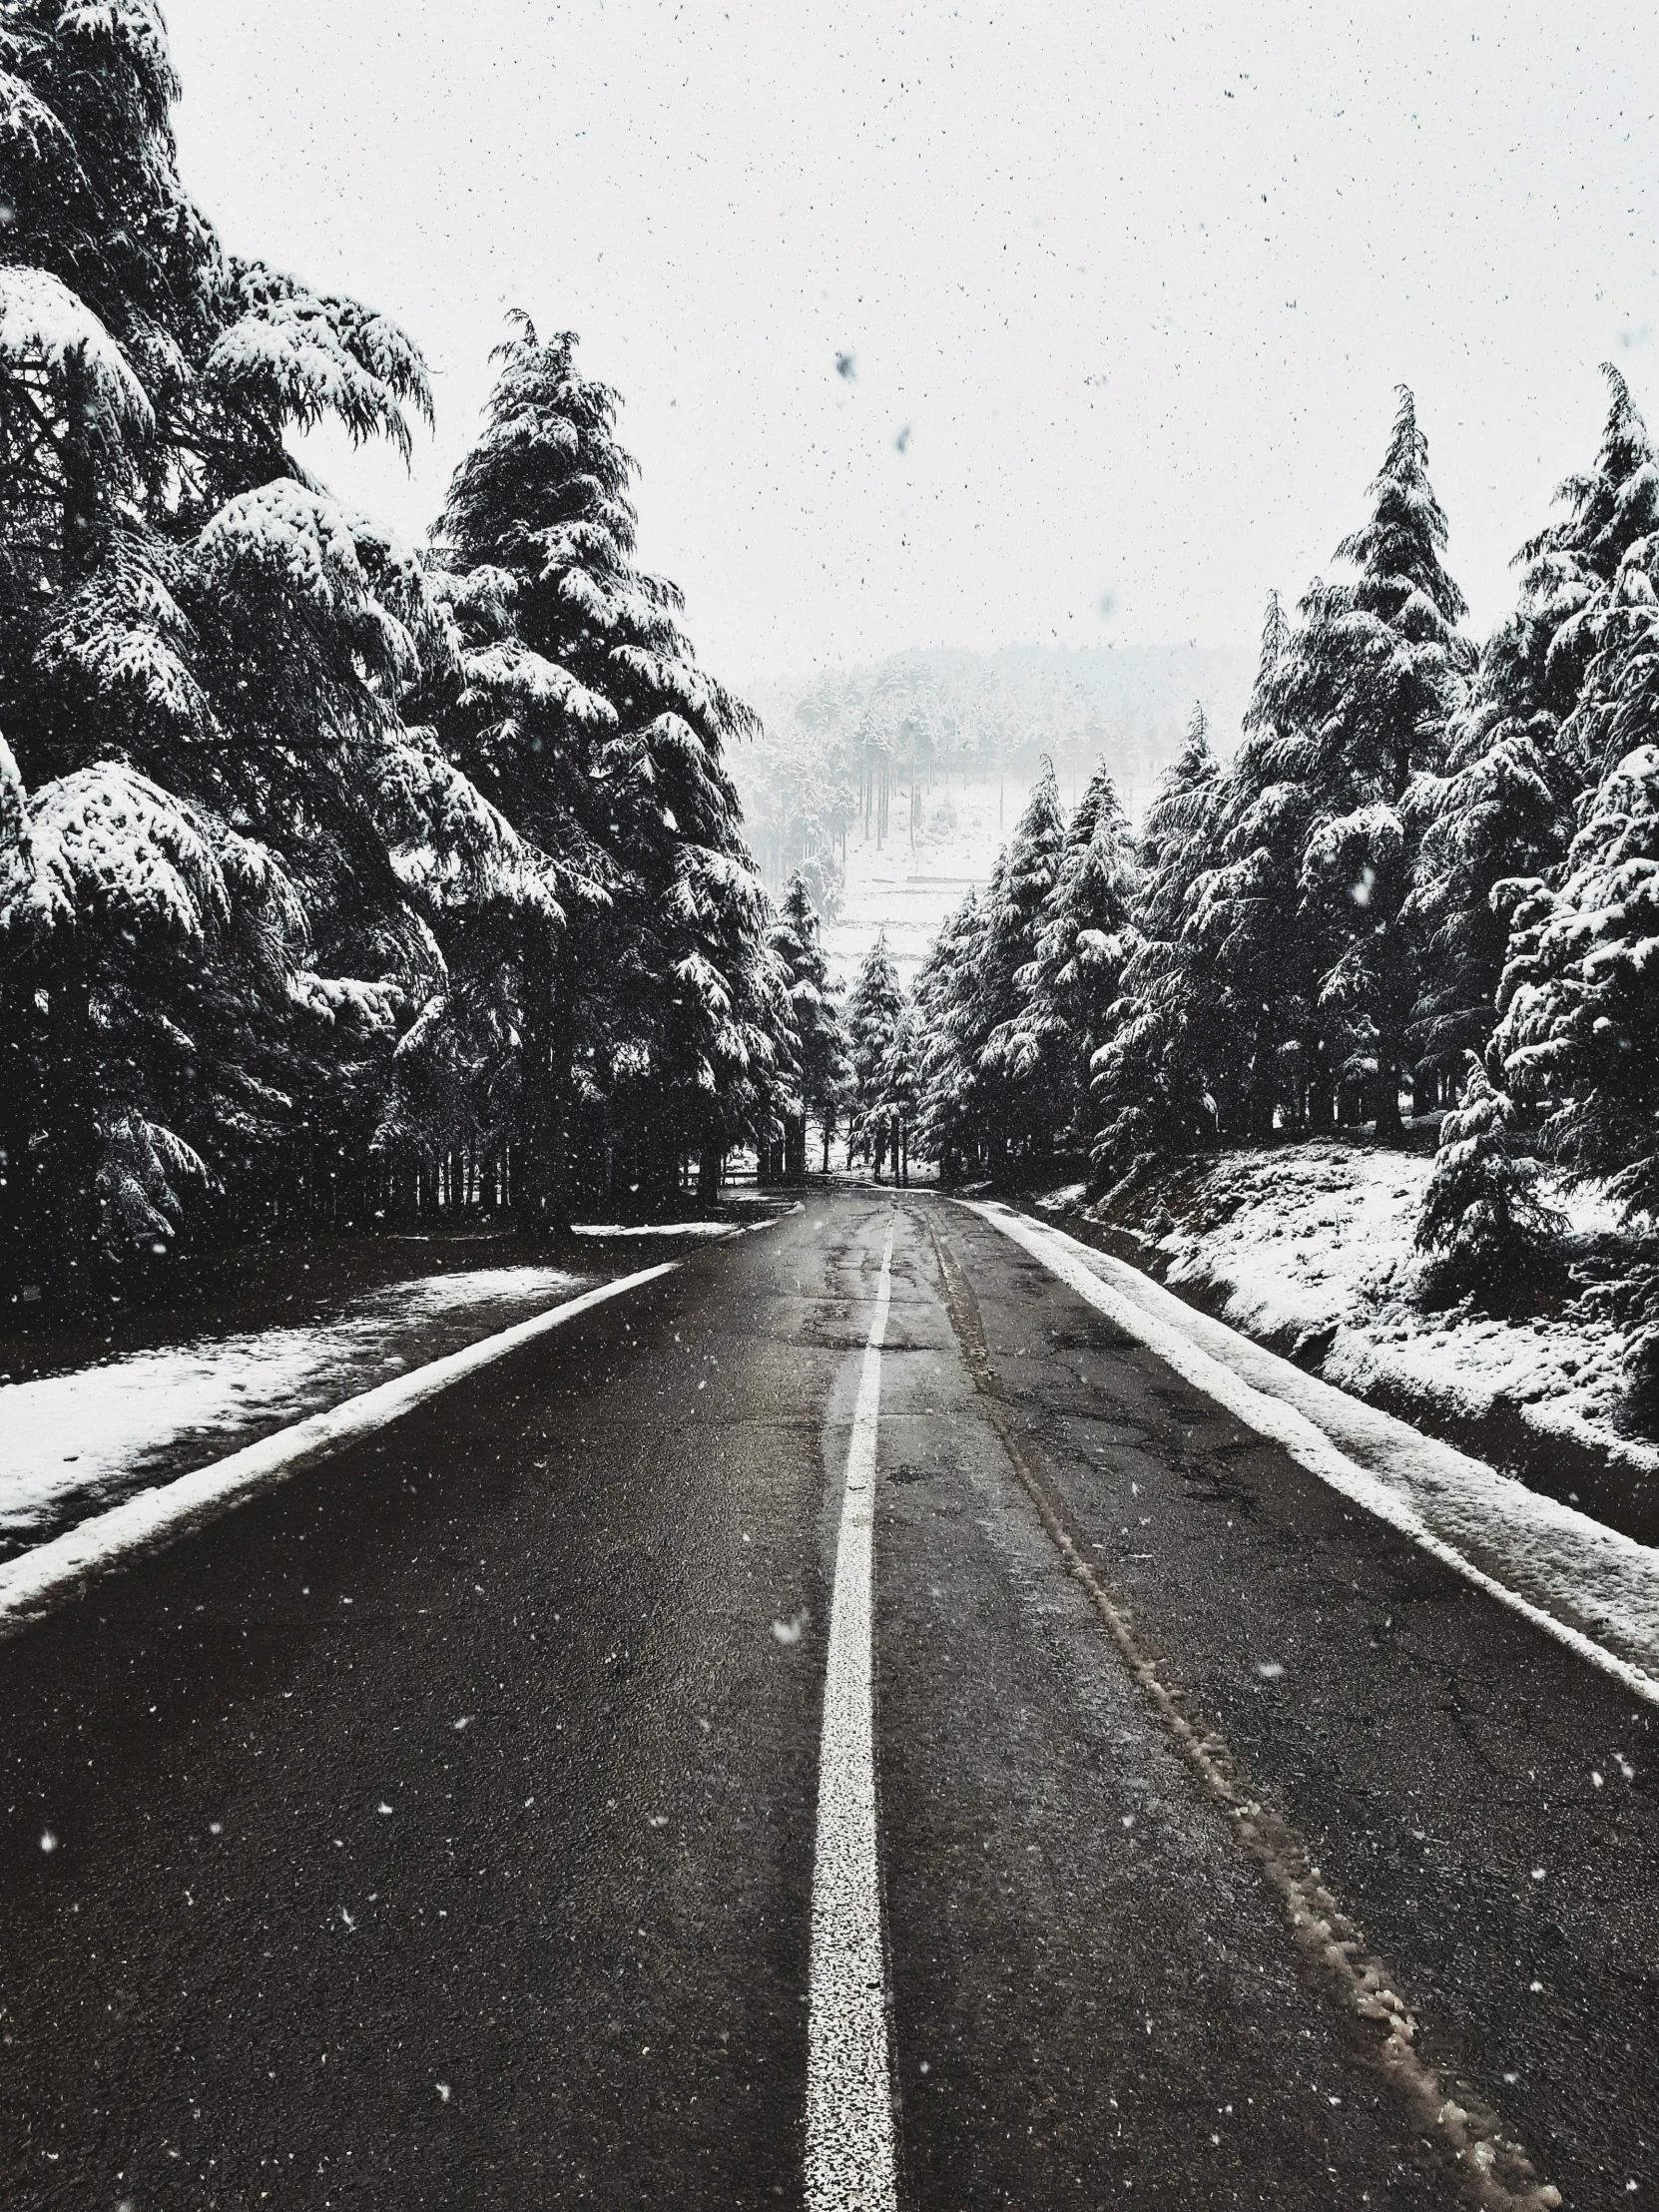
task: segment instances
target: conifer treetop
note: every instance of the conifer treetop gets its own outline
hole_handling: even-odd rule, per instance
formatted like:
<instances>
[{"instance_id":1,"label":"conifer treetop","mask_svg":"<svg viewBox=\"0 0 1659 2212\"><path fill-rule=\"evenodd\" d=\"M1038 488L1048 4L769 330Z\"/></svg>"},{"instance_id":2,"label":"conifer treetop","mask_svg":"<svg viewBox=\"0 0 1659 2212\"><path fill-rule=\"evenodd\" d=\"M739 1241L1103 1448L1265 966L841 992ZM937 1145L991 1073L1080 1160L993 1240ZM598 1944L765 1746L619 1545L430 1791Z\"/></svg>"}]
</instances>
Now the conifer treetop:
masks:
<instances>
[{"instance_id":1,"label":"conifer treetop","mask_svg":"<svg viewBox=\"0 0 1659 2212\"><path fill-rule=\"evenodd\" d=\"M1467 612L1463 596L1440 560L1447 541L1447 523L1427 474L1428 445L1416 419L1414 396L1408 387L1399 385L1396 416L1381 470L1368 491L1375 506L1369 519L1340 543L1337 556L1359 570L1362 583L1359 604L1401 627L1425 636L1449 636Z\"/></svg>"}]
</instances>

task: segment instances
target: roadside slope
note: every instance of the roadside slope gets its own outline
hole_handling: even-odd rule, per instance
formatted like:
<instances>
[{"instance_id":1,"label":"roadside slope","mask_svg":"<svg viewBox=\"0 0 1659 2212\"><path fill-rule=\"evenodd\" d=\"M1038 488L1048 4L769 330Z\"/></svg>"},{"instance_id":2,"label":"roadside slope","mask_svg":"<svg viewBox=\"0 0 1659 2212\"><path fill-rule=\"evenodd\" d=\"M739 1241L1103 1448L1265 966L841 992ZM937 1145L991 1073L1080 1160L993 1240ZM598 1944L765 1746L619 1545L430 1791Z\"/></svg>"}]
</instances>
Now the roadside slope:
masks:
<instances>
[{"instance_id":1,"label":"roadside slope","mask_svg":"<svg viewBox=\"0 0 1659 2212\"><path fill-rule=\"evenodd\" d=\"M1564 1294L1508 1319L1462 1305L1425 1311L1417 1296L1418 1260L1411 1243L1432 1161L1427 1154L1326 1142L1204 1154L1152 1166L1088 1208L1080 1185L1038 1200L1034 1209L1320 1377L1645 1541L1659 1541L1659 1445L1632 1425L1625 1403L1628 1285L1642 1260L1612 1207L1592 1190L1549 1193L1567 1214L1571 1280Z\"/></svg>"}]
</instances>

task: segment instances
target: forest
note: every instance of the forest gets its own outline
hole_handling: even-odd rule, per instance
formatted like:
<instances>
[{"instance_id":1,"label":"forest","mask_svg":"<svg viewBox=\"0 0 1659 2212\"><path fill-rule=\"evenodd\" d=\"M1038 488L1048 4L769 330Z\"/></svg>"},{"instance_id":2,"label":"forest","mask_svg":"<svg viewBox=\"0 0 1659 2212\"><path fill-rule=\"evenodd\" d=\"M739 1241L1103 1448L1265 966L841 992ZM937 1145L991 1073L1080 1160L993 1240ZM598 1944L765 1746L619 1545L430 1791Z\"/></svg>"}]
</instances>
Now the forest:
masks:
<instances>
[{"instance_id":1,"label":"forest","mask_svg":"<svg viewBox=\"0 0 1659 2212\"><path fill-rule=\"evenodd\" d=\"M189 1244L414 1221L480 1204L554 1231L581 1205L648 1204L695 1170L709 1189L733 1144L779 1144L800 1108L802 1015L816 922L774 912L746 847L728 760L757 718L696 660L675 587L638 562L633 464L618 439L619 395L578 366L576 339L515 316L496 350L487 415L425 543L411 545L316 482L294 448L324 418L404 451L433 402L418 344L375 308L229 251L181 182L170 116L181 91L154 0L20 0L0 20L0 1265L13 1304L116 1295Z\"/></svg>"},{"instance_id":2,"label":"forest","mask_svg":"<svg viewBox=\"0 0 1659 2212\"><path fill-rule=\"evenodd\" d=\"M1419 1237L1447 1291L1490 1289L1549 1271L1552 1218L1537 1189L1540 1163L1605 1188L1637 1225L1659 1208L1659 456L1623 377L1607 366L1609 406L1599 449L1516 556L1516 606L1481 648L1469 639L1411 392L1403 390L1365 518L1292 611L1271 596L1243 731L1223 759L1200 711L1135 829L1104 766L1068 817L1046 764L988 884L953 913L905 1002L878 943L856 982L849 1015L858 1080L855 1123L876 1145L936 1161L944 1181L1029 1176L1035 1163L1070 1154L1099 1194L1162 1156L1229 1143L1288 1141L1363 1129L1379 1143L1439 1136Z\"/></svg>"},{"instance_id":3,"label":"forest","mask_svg":"<svg viewBox=\"0 0 1659 2212\"><path fill-rule=\"evenodd\" d=\"M486 415L420 545L331 496L296 448L324 419L404 451L433 402L419 345L374 308L228 251L181 181L170 117L180 90L153 0L17 0L0 26L0 1266L11 1301L73 1302L139 1280L188 1245L493 1211L550 1234L588 1207L650 1209L751 1146L765 1174L806 1171L809 1121L881 1169L926 1159L954 1183L1075 1156L1101 1191L1162 1152L1366 1127L1385 1143L1430 1120L1444 1140L1431 1235L1451 1265L1505 1266L1548 1240L1535 1163L1610 1184L1635 1220L1659 1203L1654 965L1659 790L1659 460L1631 393L1613 368L1602 444L1516 556L1516 606L1483 647L1469 638L1413 400L1404 389L1364 519L1293 608L1272 596L1237 739L1165 726L1174 656L916 653L821 679L760 715L698 663L675 586L642 566L620 396L520 313L500 335ZM878 942L840 1009L820 942L849 835L911 840L930 785L1048 756L989 884L960 904L908 995ZM1081 792L1068 814L1053 761Z\"/></svg>"}]
</instances>

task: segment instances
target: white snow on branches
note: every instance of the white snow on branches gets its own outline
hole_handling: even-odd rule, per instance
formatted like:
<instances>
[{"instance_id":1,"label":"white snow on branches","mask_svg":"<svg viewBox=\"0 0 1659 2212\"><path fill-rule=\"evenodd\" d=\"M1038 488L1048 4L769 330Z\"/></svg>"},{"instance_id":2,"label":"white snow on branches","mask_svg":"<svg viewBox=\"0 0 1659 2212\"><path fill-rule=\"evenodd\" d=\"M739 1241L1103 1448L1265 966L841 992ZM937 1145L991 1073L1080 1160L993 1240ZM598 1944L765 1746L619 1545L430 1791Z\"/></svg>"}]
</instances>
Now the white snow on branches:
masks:
<instances>
[{"instance_id":1,"label":"white snow on branches","mask_svg":"<svg viewBox=\"0 0 1659 2212\"><path fill-rule=\"evenodd\" d=\"M510 638L462 655L465 689L459 703L464 706L485 702L495 706L512 705L522 708L551 706L586 727L615 728L618 718L610 703L578 682L567 670Z\"/></svg>"},{"instance_id":2,"label":"white snow on branches","mask_svg":"<svg viewBox=\"0 0 1659 2212\"><path fill-rule=\"evenodd\" d=\"M549 928L561 928L565 916L550 888L550 863L532 848L469 780L444 757L430 731L408 731L382 754L376 769L377 796L388 836L389 857L400 880L440 910L456 910L498 901L536 913Z\"/></svg>"},{"instance_id":3,"label":"white snow on branches","mask_svg":"<svg viewBox=\"0 0 1659 2212\"><path fill-rule=\"evenodd\" d=\"M171 1237L179 1227L184 1209L176 1184L211 1182L210 1171L194 1148L174 1132L134 1111L118 1116L104 1139L94 1186L107 1231L117 1243L132 1244L144 1239Z\"/></svg>"},{"instance_id":4,"label":"white snow on branches","mask_svg":"<svg viewBox=\"0 0 1659 2212\"><path fill-rule=\"evenodd\" d=\"M732 1000L725 979L702 955L694 952L675 964L674 974L685 989L692 993L703 1009L716 1016L724 1016L730 1011Z\"/></svg>"},{"instance_id":5,"label":"white snow on branches","mask_svg":"<svg viewBox=\"0 0 1659 2212\"><path fill-rule=\"evenodd\" d=\"M199 731L211 726L211 713L188 659L194 640L193 629L151 555L166 560L169 551L137 530L119 534L106 563L58 605L40 649L41 666L51 674L72 668L97 694L120 698L178 728Z\"/></svg>"},{"instance_id":6,"label":"white snow on branches","mask_svg":"<svg viewBox=\"0 0 1659 2212\"><path fill-rule=\"evenodd\" d=\"M59 12L57 29L62 36L113 46L121 52L145 86L154 119L159 123L181 95L182 89L173 64L167 30L158 0L67 0Z\"/></svg>"},{"instance_id":7,"label":"white snow on branches","mask_svg":"<svg viewBox=\"0 0 1659 2212\"><path fill-rule=\"evenodd\" d=\"M53 111L23 80L0 70L0 148L12 164L27 165L41 172L60 167L77 176L81 168L71 134Z\"/></svg>"},{"instance_id":8,"label":"white snow on branches","mask_svg":"<svg viewBox=\"0 0 1659 2212\"><path fill-rule=\"evenodd\" d=\"M429 418L431 401L425 366L417 347L395 323L352 300L314 294L287 277L253 264L238 265L237 281L249 307L213 347L204 372L204 388L232 408L256 406L279 421L310 428L328 414L338 418L356 443L384 433L408 456L412 439L400 400L410 400Z\"/></svg>"},{"instance_id":9,"label":"white snow on branches","mask_svg":"<svg viewBox=\"0 0 1659 2212\"><path fill-rule=\"evenodd\" d=\"M288 995L293 1005L330 1027L338 1025L370 1036L388 1038L396 1034L398 1012L405 996L397 983L348 977L325 977L309 969L300 971L289 980Z\"/></svg>"},{"instance_id":10,"label":"white snow on branches","mask_svg":"<svg viewBox=\"0 0 1659 2212\"><path fill-rule=\"evenodd\" d=\"M345 510L328 496L283 478L229 501L203 530L197 549L207 583L253 609L274 592L295 603L318 624L372 629L385 659L399 672L412 675L418 662L409 623L420 618L423 604L423 579L416 556L391 535Z\"/></svg>"},{"instance_id":11,"label":"white snow on branches","mask_svg":"<svg viewBox=\"0 0 1659 2212\"><path fill-rule=\"evenodd\" d=\"M719 690L694 663L633 645L615 647L610 657L616 666L653 688L660 695L673 700L687 713L708 720L718 716L721 703ZM685 723L681 722L678 729L692 736ZM664 724L678 718L663 717Z\"/></svg>"},{"instance_id":12,"label":"white snow on branches","mask_svg":"<svg viewBox=\"0 0 1659 2212\"><path fill-rule=\"evenodd\" d=\"M144 438L154 432L153 408L124 352L96 314L60 278L46 271L28 268L0 268L0 369L42 371L60 382L74 360L82 365L98 401L121 427Z\"/></svg>"},{"instance_id":13,"label":"white snow on branches","mask_svg":"<svg viewBox=\"0 0 1659 2212\"><path fill-rule=\"evenodd\" d=\"M30 805L32 865L22 899L0 906L0 929L25 916L50 928L95 925L133 936L155 933L195 946L229 917L230 903L224 872L201 819L148 778L120 764L105 763L43 786Z\"/></svg>"}]
</instances>

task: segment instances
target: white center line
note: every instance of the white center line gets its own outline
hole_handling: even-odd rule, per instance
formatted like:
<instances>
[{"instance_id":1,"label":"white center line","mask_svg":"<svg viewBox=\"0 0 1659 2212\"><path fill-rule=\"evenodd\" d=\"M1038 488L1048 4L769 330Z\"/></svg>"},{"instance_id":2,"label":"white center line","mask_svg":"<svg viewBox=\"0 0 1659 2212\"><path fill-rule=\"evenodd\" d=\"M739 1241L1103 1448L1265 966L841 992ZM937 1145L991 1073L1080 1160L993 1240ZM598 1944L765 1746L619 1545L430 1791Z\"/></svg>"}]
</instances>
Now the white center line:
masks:
<instances>
[{"instance_id":1,"label":"white center line","mask_svg":"<svg viewBox=\"0 0 1659 2212\"><path fill-rule=\"evenodd\" d=\"M873 1744L871 1619L873 1510L881 1352L890 1301L893 1229L888 1225L848 1448L836 1557L825 1693L812 1925L807 2105L806 2195L809 2212L896 2212L895 2163L880 1907Z\"/></svg>"}]
</instances>

